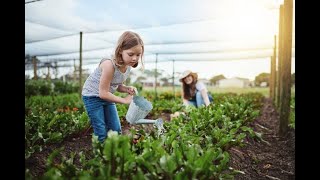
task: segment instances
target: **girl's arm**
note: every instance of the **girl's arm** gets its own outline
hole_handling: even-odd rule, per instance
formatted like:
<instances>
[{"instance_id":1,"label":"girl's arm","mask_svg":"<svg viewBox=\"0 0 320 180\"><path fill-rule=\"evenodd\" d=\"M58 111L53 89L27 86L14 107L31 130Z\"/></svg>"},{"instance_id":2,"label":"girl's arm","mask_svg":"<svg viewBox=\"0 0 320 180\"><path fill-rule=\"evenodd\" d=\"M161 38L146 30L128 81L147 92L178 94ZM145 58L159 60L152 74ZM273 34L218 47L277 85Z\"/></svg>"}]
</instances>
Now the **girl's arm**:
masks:
<instances>
[{"instance_id":1,"label":"girl's arm","mask_svg":"<svg viewBox=\"0 0 320 180\"><path fill-rule=\"evenodd\" d=\"M205 89L203 89L200 91L203 99L205 103L205 106L209 106L210 102L208 97L207 90Z\"/></svg>"},{"instance_id":2,"label":"girl's arm","mask_svg":"<svg viewBox=\"0 0 320 180\"><path fill-rule=\"evenodd\" d=\"M184 98L184 93L183 88L181 92L181 93L183 105L188 106L189 105L188 100Z\"/></svg>"},{"instance_id":3,"label":"girl's arm","mask_svg":"<svg viewBox=\"0 0 320 180\"><path fill-rule=\"evenodd\" d=\"M100 64L100 66L102 73L100 78L99 91L99 97L102 99L112 102L126 104L130 104L130 103L132 100L132 96L130 95L124 98L122 98L118 96L116 96L109 91L110 90L110 86L113 76L114 72L114 68L112 62L110 61L105 61Z\"/></svg>"},{"instance_id":4,"label":"girl's arm","mask_svg":"<svg viewBox=\"0 0 320 180\"><path fill-rule=\"evenodd\" d=\"M126 86L123 84L122 84L118 86L117 91L120 92L127 93L131 95L135 95L135 90L136 88L132 86Z\"/></svg>"}]
</instances>

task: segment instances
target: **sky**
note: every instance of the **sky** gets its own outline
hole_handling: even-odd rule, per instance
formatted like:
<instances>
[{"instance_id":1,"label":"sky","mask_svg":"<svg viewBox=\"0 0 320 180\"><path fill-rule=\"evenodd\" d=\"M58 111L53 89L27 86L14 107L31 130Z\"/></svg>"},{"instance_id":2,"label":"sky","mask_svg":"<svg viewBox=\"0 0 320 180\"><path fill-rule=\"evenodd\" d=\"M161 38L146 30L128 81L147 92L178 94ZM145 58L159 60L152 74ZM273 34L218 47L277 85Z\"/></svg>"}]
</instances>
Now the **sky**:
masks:
<instances>
[{"instance_id":1,"label":"sky","mask_svg":"<svg viewBox=\"0 0 320 180\"><path fill-rule=\"evenodd\" d=\"M156 67L155 60L158 60L157 68L163 70L163 75L172 76L174 59L174 70L178 73L188 69L198 73L200 78L209 78L221 74L228 78L237 77L247 78L252 80L259 74L263 72L270 72L270 57L273 53L274 41L274 35L278 34L279 5L284 2L277 0L204 0L200 1L194 0L165 0L157 1L139 0L135 1L125 0L120 1L114 0L94 0L90 1L84 0L42 0L25 4L25 54L35 56L43 62L58 61L58 65L71 67L59 68L59 76L73 71L73 63L79 65L79 33L83 32L82 42L83 54L83 68L92 72L101 58L107 57L113 52L118 37L126 30L131 30L140 34L145 44L145 69L152 69ZM294 19L293 21L293 44L291 73L295 72L295 56ZM46 74L47 68L39 69L39 74ZM24 73L33 76L33 71L26 69Z\"/></svg>"}]
</instances>

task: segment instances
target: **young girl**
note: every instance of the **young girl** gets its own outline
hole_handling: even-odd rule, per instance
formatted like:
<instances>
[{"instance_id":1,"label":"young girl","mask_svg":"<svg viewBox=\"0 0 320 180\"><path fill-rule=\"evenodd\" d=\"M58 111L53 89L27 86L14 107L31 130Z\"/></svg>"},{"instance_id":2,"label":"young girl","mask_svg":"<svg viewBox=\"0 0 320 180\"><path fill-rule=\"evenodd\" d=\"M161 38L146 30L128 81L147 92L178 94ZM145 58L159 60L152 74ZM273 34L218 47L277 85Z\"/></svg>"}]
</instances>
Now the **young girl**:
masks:
<instances>
[{"instance_id":1,"label":"young girl","mask_svg":"<svg viewBox=\"0 0 320 180\"><path fill-rule=\"evenodd\" d=\"M198 81L198 77L197 73L193 73L192 71L188 70L187 70L182 73L182 75L179 80L182 82L182 96L183 104L187 106L192 105L196 107L200 107L202 105L209 106L210 102L214 101L213 100L212 96L209 94L204 84L200 81Z\"/></svg>"},{"instance_id":2,"label":"young girl","mask_svg":"<svg viewBox=\"0 0 320 180\"><path fill-rule=\"evenodd\" d=\"M132 67L134 68L138 66L140 57L142 65L143 67L143 62L142 58L144 51L144 44L140 36L136 33L129 31L125 31L119 38L114 54L111 59L102 59L99 65L89 77L85 81L82 91L82 98L92 126L95 134L100 142L103 142L107 137L108 130L116 131L121 135L121 127L117 109L115 103L130 104L135 93L135 87L129 86L125 86L124 83L128 76ZM114 95L115 91L126 93L129 94L124 98Z\"/></svg>"}]
</instances>

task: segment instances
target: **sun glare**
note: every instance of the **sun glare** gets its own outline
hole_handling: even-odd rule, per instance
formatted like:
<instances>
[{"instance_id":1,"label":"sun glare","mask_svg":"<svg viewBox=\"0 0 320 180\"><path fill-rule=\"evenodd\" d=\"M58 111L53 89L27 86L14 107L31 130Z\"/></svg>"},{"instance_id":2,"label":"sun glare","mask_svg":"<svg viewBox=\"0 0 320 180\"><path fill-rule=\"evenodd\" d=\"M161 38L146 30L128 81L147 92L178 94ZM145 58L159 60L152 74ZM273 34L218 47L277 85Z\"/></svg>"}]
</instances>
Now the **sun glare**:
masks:
<instances>
[{"instance_id":1,"label":"sun glare","mask_svg":"<svg viewBox=\"0 0 320 180\"><path fill-rule=\"evenodd\" d=\"M260 1L256 1L248 0L246 1L232 1L226 8L226 12L220 15L222 16L217 18L223 27L218 27L223 30L222 36L226 38L231 38L234 40L240 39L243 40L260 40L257 38L272 38L275 33L276 35L277 29L277 17L275 12L270 10L271 9L267 7ZM214 27L211 28L214 29Z\"/></svg>"}]
</instances>

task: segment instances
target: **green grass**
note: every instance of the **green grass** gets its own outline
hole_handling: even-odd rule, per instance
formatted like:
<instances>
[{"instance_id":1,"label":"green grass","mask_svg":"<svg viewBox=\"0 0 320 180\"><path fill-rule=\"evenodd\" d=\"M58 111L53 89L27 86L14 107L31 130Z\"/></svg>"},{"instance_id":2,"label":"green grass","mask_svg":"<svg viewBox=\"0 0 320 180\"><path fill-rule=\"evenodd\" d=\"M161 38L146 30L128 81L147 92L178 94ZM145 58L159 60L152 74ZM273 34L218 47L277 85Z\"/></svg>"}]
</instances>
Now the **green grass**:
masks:
<instances>
[{"instance_id":1,"label":"green grass","mask_svg":"<svg viewBox=\"0 0 320 180\"><path fill-rule=\"evenodd\" d=\"M253 92L257 92L262 93L265 97L269 97L269 91L270 91L269 87L256 87L250 88L252 87L244 88L220 88L208 86L207 88L208 90L209 91L214 94L215 93L228 93L230 92L238 94ZM157 87L157 91L158 93L167 92L173 92L173 87ZM156 89L153 87L143 87L143 90L146 91L153 91ZM180 92L181 90L181 86L177 86L179 87L175 87L175 92ZM292 88L291 91L291 96L294 96L295 94L295 88Z\"/></svg>"},{"instance_id":2,"label":"green grass","mask_svg":"<svg viewBox=\"0 0 320 180\"><path fill-rule=\"evenodd\" d=\"M269 88L250 88L252 87L244 88L222 88L208 87L208 90L213 93L226 93L230 92L232 93L241 94L253 92L258 92L262 94L266 97L269 97Z\"/></svg>"}]
</instances>

